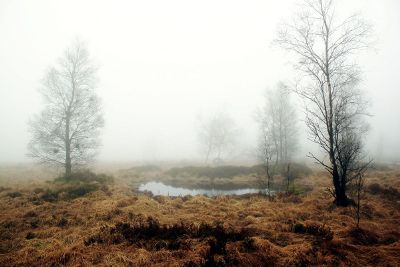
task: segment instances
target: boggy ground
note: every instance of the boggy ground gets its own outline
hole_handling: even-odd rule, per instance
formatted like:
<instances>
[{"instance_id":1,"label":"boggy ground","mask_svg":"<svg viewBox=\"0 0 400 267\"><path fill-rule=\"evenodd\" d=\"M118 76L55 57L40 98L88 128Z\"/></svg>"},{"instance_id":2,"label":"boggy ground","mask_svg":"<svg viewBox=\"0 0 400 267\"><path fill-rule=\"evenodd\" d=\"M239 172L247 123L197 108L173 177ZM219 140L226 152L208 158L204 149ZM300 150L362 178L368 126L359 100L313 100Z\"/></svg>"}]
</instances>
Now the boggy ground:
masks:
<instances>
[{"instance_id":1,"label":"boggy ground","mask_svg":"<svg viewBox=\"0 0 400 267\"><path fill-rule=\"evenodd\" d=\"M321 174L317 174L297 180L296 184L304 184L314 189L300 195L279 194L271 199L262 195L230 196L210 198L204 196L188 197L155 197L133 191L129 180L116 177L113 184L94 186L81 190L69 186L47 183L36 179L3 186L0 193L0 266L7 266L181 266L281 266L398 266L400 259L400 171L396 170L372 171L368 176L360 230L355 229L354 212L352 208L338 208L332 205L332 200L324 191L330 180Z\"/></svg>"}]
</instances>

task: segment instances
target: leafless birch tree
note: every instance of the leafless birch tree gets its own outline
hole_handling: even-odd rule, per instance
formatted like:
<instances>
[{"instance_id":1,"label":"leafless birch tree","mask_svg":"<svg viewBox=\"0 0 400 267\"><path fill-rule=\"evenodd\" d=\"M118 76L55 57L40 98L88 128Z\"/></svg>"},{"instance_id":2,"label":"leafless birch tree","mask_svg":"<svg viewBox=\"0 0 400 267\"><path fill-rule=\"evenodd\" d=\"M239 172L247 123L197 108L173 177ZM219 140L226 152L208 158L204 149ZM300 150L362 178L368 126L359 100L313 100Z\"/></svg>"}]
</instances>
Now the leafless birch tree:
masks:
<instances>
[{"instance_id":1,"label":"leafless birch tree","mask_svg":"<svg viewBox=\"0 0 400 267\"><path fill-rule=\"evenodd\" d=\"M59 61L57 66L49 69L43 80L43 86L41 90L45 103L44 110L30 122L30 129L32 133L32 139L28 145L29 153L28 155L44 163L52 164L64 167L66 177L70 176L74 166L85 164L95 156L99 143L99 137L100 131L103 125L103 119L99 99L95 92L96 76L96 69L89 57L89 54L85 46L77 40L71 47L66 50L64 55Z\"/></svg>"},{"instance_id":2,"label":"leafless birch tree","mask_svg":"<svg viewBox=\"0 0 400 267\"><path fill-rule=\"evenodd\" d=\"M232 118L227 114L223 112L217 112L208 118L204 119L199 119L198 138L201 148L205 155L205 163L207 164L210 158L212 156L214 161L221 161L223 156L225 156L233 147L235 143L238 132L237 126Z\"/></svg>"},{"instance_id":3,"label":"leafless birch tree","mask_svg":"<svg viewBox=\"0 0 400 267\"><path fill-rule=\"evenodd\" d=\"M257 112L256 119L260 128L260 136L258 148L258 156L264 168L267 180L267 188L269 192L274 175L279 174L286 176L287 179L290 179L290 165L292 158L297 146L297 120L294 108L290 100L290 93L287 87L284 83L280 82L274 90L266 92L265 99L265 104L263 108Z\"/></svg>"},{"instance_id":4,"label":"leafless birch tree","mask_svg":"<svg viewBox=\"0 0 400 267\"><path fill-rule=\"evenodd\" d=\"M277 160L276 162L277 154L276 147L273 142L271 138L271 127L264 127L260 123L260 128L261 132L260 135L260 141L258 147L258 156L260 160L264 170L266 181L266 185L267 193L270 197L271 193L271 184L276 173L277 167Z\"/></svg>"},{"instance_id":5,"label":"leafless birch tree","mask_svg":"<svg viewBox=\"0 0 400 267\"><path fill-rule=\"evenodd\" d=\"M283 83L279 82L274 90L270 91L267 91L265 104L263 112L264 117L263 121L271 127L271 137L277 152L276 159L278 164L285 164L291 161L294 153L297 147L297 120L294 107L290 100L290 92L287 86Z\"/></svg>"},{"instance_id":6,"label":"leafless birch tree","mask_svg":"<svg viewBox=\"0 0 400 267\"><path fill-rule=\"evenodd\" d=\"M349 200L346 194L348 183L354 178L359 176L365 169L361 163L362 159L363 137L367 129L364 119L366 112L366 103L358 87L360 72L352 57L356 52L368 46L371 32L371 27L361 19L359 15L353 15L343 20L339 21L332 0L306 0L304 9L294 17L292 23L282 25L276 42L283 48L293 52L297 57L296 69L300 72L300 78L295 90L306 102L306 123L310 133L310 139L320 146L325 156L321 158L311 154L309 155L330 173L333 183L333 187L330 191L335 199L335 203L340 206L348 206Z\"/></svg>"}]
</instances>

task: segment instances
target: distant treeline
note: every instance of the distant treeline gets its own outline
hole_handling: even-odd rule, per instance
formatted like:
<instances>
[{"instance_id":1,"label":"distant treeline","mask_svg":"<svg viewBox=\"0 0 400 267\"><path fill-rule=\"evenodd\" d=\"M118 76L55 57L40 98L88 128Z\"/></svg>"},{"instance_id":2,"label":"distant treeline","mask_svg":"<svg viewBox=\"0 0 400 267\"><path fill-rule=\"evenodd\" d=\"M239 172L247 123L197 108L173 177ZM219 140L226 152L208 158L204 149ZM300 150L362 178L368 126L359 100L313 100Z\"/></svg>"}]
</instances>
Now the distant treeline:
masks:
<instances>
[{"instance_id":1,"label":"distant treeline","mask_svg":"<svg viewBox=\"0 0 400 267\"><path fill-rule=\"evenodd\" d=\"M226 165L222 166L211 167L207 166L188 166L176 168L171 168L164 173L173 177L181 177L187 176L217 178L232 178L237 176L254 175L264 175L265 173L263 165L245 166L237 166ZM292 172L296 174L297 177L309 175L313 171L307 166L303 164L297 163L292 163L291 166ZM282 165L281 168L285 168Z\"/></svg>"}]
</instances>

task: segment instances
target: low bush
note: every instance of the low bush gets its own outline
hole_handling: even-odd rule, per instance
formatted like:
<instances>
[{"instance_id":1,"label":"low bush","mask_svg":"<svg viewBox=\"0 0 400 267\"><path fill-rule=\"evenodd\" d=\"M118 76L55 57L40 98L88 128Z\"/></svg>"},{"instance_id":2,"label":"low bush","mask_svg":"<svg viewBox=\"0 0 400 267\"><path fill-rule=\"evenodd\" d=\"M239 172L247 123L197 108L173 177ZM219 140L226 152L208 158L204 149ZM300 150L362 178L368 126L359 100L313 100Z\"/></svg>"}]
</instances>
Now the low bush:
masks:
<instances>
[{"instance_id":1,"label":"low bush","mask_svg":"<svg viewBox=\"0 0 400 267\"><path fill-rule=\"evenodd\" d=\"M26 236L26 239L29 240L35 238L35 234L31 232L28 232Z\"/></svg>"},{"instance_id":2,"label":"low bush","mask_svg":"<svg viewBox=\"0 0 400 267\"><path fill-rule=\"evenodd\" d=\"M58 220L57 225L59 227L64 227L68 224L68 220L64 217L62 217L62 218Z\"/></svg>"},{"instance_id":3,"label":"low bush","mask_svg":"<svg viewBox=\"0 0 400 267\"><path fill-rule=\"evenodd\" d=\"M84 196L89 193L95 191L99 190L99 186L95 184L79 184L81 185L74 186L70 186L61 190L61 192L63 192L65 193L67 198L69 199L73 199Z\"/></svg>"},{"instance_id":4,"label":"low bush","mask_svg":"<svg viewBox=\"0 0 400 267\"><path fill-rule=\"evenodd\" d=\"M306 224L298 223L296 223L292 225L292 230L294 233L305 234L309 234L314 236L322 240L326 240L328 241L333 239L333 234L332 230L328 227L327 226L314 223Z\"/></svg>"},{"instance_id":5,"label":"low bush","mask_svg":"<svg viewBox=\"0 0 400 267\"><path fill-rule=\"evenodd\" d=\"M102 187L101 187L97 184L72 184L70 185L60 187L62 188L49 189L47 190L40 196L41 200L48 202L55 202L59 200L71 200L77 198L82 197L90 193L104 188Z\"/></svg>"},{"instance_id":6,"label":"low bush","mask_svg":"<svg viewBox=\"0 0 400 267\"><path fill-rule=\"evenodd\" d=\"M40 195L40 200L48 202L55 202L61 200L72 200L77 198L82 197L92 192L96 191L101 190L108 193L108 188L107 186L91 183L88 184L84 183L79 184L65 184L62 186L56 187L52 189L48 189Z\"/></svg>"},{"instance_id":7,"label":"low bush","mask_svg":"<svg viewBox=\"0 0 400 267\"><path fill-rule=\"evenodd\" d=\"M39 216L38 215L35 211L31 210L27 212L26 212L23 217L26 218L35 217Z\"/></svg>"},{"instance_id":8,"label":"low bush","mask_svg":"<svg viewBox=\"0 0 400 267\"><path fill-rule=\"evenodd\" d=\"M256 172L253 167L237 166L231 166L228 165L224 166L219 166L215 167L201 166L199 167L195 166L189 166L178 168L172 168L165 172L168 175L175 177L197 177L220 178L232 178L236 176L245 175L249 175Z\"/></svg>"},{"instance_id":9,"label":"low bush","mask_svg":"<svg viewBox=\"0 0 400 267\"><path fill-rule=\"evenodd\" d=\"M381 193L383 189L380 185L381 184L375 183L371 184L367 187L368 192L374 195Z\"/></svg>"},{"instance_id":10,"label":"low bush","mask_svg":"<svg viewBox=\"0 0 400 267\"><path fill-rule=\"evenodd\" d=\"M356 244L369 245L373 245L378 243L379 242L379 238L377 234L371 231L366 229L359 228L353 227L355 228L351 228L349 232L349 236L352 238L354 243Z\"/></svg>"},{"instance_id":11,"label":"low bush","mask_svg":"<svg viewBox=\"0 0 400 267\"><path fill-rule=\"evenodd\" d=\"M49 189L47 189L41 196L40 198L44 201L50 202L54 202L58 200L58 192L55 192Z\"/></svg>"},{"instance_id":12,"label":"low bush","mask_svg":"<svg viewBox=\"0 0 400 267\"><path fill-rule=\"evenodd\" d=\"M13 191L15 192L11 192L7 193L7 196L13 198L19 197L22 196L22 195L23 194L18 191Z\"/></svg>"},{"instance_id":13,"label":"low bush","mask_svg":"<svg viewBox=\"0 0 400 267\"><path fill-rule=\"evenodd\" d=\"M161 171L161 168L159 166L155 165L154 165L148 164L150 165L144 165L132 167L133 168L128 169L128 171L132 171L136 173L143 174L141 173L156 172Z\"/></svg>"},{"instance_id":14,"label":"low bush","mask_svg":"<svg viewBox=\"0 0 400 267\"><path fill-rule=\"evenodd\" d=\"M292 230L295 233L306 233L306 228L304 224L300 223L295 223L294 225L293 223Z\"/></svg>"},{"instance_id":15,"label":"low bush","mask_svg":"<svg viewBox=\"0 0 400 267\"><path fill-rule=\"evenodd\" d=\"M302 198L297 194L290 192L279 192L275 194L276 199L285 203L302 203Z\"/></svg>"},{"instance_id":16,"label":"low bush","mask_svg":"<svg viewBox=\"0 0 400 267\"><path fill-rule=\"evenodd\" d=\"M197 177L220 178L232 178L238 176L250 175L254 174L259 175L264 175L264 167L261 165L255 165L250 167L244 166L237 166L226 165L222 166L211 167L205 166L189 166L178 168L171 168L164 173L173 177ZM312 171L309 167L304 164L296 163L291 163L290 172L293 177L302 177L310 175ZM286 165L281 165L283 166L278 166L278 172L284 173L286 170Z\"/></svg>"},{"instance_id":17,"label":"low bush","mask_svg":"<svg viewBox=\"0 0 400 267\"><path fill-rule=\"evenodd\" d=\"M92 183L107 184L112 182L113 181L113 177L105 174L96 174L88 170L79 170L81 171L73 172L70 176L66 176L64 175L59 177L54 180L55 183Z\"/></svg>"},{"instance_id":18,"label":"low bush","mask_svg":"<svg viewBox=\"0 0 400 267\"><path fill-rule=\"evenodd\" d=\"M312 191L313 189L312 185L296 183L292 183L292 184L290 187L288 192L284 192L287 193L289 195L296 196L303 195Z\"/></svg>"},{"instance_id":19,"label":"low bush","mask_svg":"<svg viewBox=\"0 0 400 267\"><path fill-rule=\"evenodd\" d=\"M306 177L312 174L313 173L312 169L307 166L306 164L294 162L290 162L290 173L291 177L296 178ZM276 169L277 173L285 174L287 171L287 164L280 164ZM253 169L257 171L258 174L263 174L265 171L263 166L261 165L257 165L252 167Z\"/></svg>"},{"instance_id":20,"label":"low bush","mask_svg":"<svg viewBox=\"0 0 400 267\"><path fill-rule=\"evenodd\" d=\"M374 195L379 195L383 197L384 198L391 200L399 200L400 198L400 191L397 189L391 186L387 187L388 186L381 186L381 185L377 183L372 183L374 184L370 184L367 188L367 192Z\"/></svg>"},{"instance_id":21,"label":"low bush","mask_svg":"<svg viewBox=\"0 0 400 267\"><path fill-rule=\"evenodd\" d=\"M36 188L32 191L36 194L39 194L45 191L43 188Z\"/></svg>"},{"instance_id":22,"label":"low bush","mask_svg":"<svg viewBox=\"0 0 400 267\"><path fill-rule=\"evenodd\" d=\"M245 253L246 252L252 252L256 250L257 249L254 238L249 237L245 237L243 241L242 242L242 247Z\"/></svg>"},{"instance_id":23,"label":"low bush","mask_svg":"<svg viewBox=\"0 0 400 267\"><path fill-rule=\"evenodd\" d=\"M53 202L60 200L70 200L84 196L92 192L99 190L109 193L108 184L113 181L113 177L103 174L96 174L87 170L79 171L72 174L68 177L64 176L61 176L55 179L51 187L45 190L37 187L34 191L42 201Z\"/></svg>"},{"instance_id":24,"label":"low bush","mask_svg":"<svg viewBox=\"0 0 400 267\"><path fill-rule=\"evenodd\" d=\"M391 230L387 231L389 232L384 233L384 234L381 239L381 243L387 245L397 242L400 240L400 232L395 231Z\"/></svg>"}]
</instances>

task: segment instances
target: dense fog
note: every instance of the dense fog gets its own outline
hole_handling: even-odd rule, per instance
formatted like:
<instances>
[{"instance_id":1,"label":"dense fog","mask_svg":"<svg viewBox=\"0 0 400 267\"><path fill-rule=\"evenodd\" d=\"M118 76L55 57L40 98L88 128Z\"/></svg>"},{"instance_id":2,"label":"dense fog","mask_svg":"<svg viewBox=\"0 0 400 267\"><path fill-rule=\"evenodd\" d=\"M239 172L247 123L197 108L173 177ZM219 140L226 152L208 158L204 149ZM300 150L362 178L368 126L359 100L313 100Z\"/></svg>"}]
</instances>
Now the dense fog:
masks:
<instances>
[{"instance_id":1,"label":"dense fog","mask_svg":"<svg viewBox=\"0 0 400 267\"><path fill-rule=\"evenodd\" d=\"M199 146L198 133L201 120L222 111L233 119L237 128L237 141L234 150L224 159L238 161L253 160L257 137L256 110L264 104L265 89L275 88L280 81L291 84L295 76L290 60L290 55L273 44L279 23L290 16L295 8L294 1L215 1L11 1L4 0L0 2L0 162L12 163L31 160L27 157L27 145L31 136L28 130L28 121L43 108L41 96L38 89L47 69L56 63L68 46L77 38L86 43L89 53L98 67L98 77L97 92L102 101L105 124L101 137L102 145L100 149L99 161L202 160L204 156ZM368 153L378 161L398 161L400 146L399 134L400 95L397 63L400 59L400 16L400 3L395 0L376 1L370 0L342 1L338 12L344 14L358 11L374 26L374 46L360 54L356 59L362 70L362 81L360 85L370 102L369 113L370 130L366 142ZM302 159L313 146L307 139L302 102L293 94L299 124L300 143L297 158Z\"/></svg>"}]
</instances>

